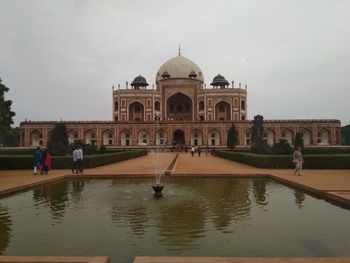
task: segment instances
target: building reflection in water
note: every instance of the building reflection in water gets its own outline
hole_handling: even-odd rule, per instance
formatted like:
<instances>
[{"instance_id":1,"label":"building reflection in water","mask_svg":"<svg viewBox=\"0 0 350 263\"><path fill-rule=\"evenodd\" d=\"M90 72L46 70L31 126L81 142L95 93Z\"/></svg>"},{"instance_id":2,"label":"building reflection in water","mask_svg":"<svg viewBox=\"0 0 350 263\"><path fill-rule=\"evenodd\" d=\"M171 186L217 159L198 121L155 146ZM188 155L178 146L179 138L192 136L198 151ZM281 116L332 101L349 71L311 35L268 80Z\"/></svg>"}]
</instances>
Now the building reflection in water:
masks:
<instances>
[{"instance_id":1,"label":"building reflection in water","mask_svg":"<svg viewBox=\"0 0 350 263\"><path fill-rule=\"evenodd\" d=\"M0 205L0 255L3 255L6 249L10 242L10 240L12 229L11 230L12 223L7 207Z\"/></svg>"},{"instance_id":2,"label":"building reflection in water","mask_svg":"<svg viewBox=\"0 0 350 263\"><path fill-rule=\"evenodd\" d=\"M146 196L150 196L151 192L144 192L145 181L132 179L120 180L115 180L112 185L115 187L116 194L111 213L111 217L116 227L129 227L134 236L141 239L149 228L156 228L149 231L158 231L159 242L165 245L167 250L176 251L182 251L195 248L199 245L195 241L206 236L213 228L221 233L230 229L231 222L244 220L249 218L251 206L249 196L249 181L236 179L226 180L226 184L222 184L222 180L213 178L201 178L200 182L196 180L188 180L181 178L163 180L166 187L163 197L159 200L150 199L146 201L142 200Z\"/></svg>"}]
</instances>

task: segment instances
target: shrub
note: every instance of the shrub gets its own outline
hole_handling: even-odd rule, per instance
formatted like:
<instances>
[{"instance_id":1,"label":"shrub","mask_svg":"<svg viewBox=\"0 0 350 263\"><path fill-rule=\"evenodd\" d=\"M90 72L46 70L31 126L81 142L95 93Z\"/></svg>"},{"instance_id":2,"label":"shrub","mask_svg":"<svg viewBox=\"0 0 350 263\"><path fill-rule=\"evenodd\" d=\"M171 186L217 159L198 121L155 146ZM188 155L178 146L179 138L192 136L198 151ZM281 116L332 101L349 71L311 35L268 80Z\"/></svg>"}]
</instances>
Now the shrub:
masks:
<instances>
[{"instance_id":1,"label":"shrub","mask_svg":"<svg viewBox=\"0 0 350 263\"><path fill-rule=\"evenodd\" d=\"M7 150L0 149L0 156L3 155L28 155L33 156L35 150L34 148L32 149L5 149Z\"/></svg>"},{"instance_id":2,"label":"shrub","mask_svg":"<svg viewBox=\"0 0 350 263\"><path fill-rule=\"evenodd\" d=\"M293 164L292 163L292 157L289 155L269 155L249 153L240 152L218 151L217 152L217 156L234 161L235 161L246 164L256 167L265 168L291 168Z\"/></svg>"},{"instance_id":3,"label":"shrub","mask_svg":"<svg viewBox=\"0 0 350 263\"><path fill-rule=\"evenodd\" d=\"M275 143L272 147L272 153L275 154L291 154L292 150L292 149L288 141L283 139L282 138L279 142Z\"/></svg>"},{"instance_id":4,"label":"shrub","mask_svg":"<svg viewBox=\"0 0 350 263\"><path fill-rule=\"evenodd\" d=\"M100 154L87 156L84 156L84 164L85 168L91 168L113 163L137 157L147 155L147 150L131 150L129 151L121 151L113 153ZM0 170L31 169L33 166L33 159L32 155L0 155ZM54 156L52 159L52 165L53 169L70 169L72 166L72 156Z\"/></svg>"},{"instance_id":5,"label":"shrub","mask_svg":"<svg viewBox=\"0 0 350 263\"><path fill-rule=\"evenodd\" d=\"M350 147L306 147L308 148L304 148L304 154L350 154Z\"/></svg>"},{"instance_id":6,"label":"shrub","mask_svg":"<svg viewBox=\"0 0 350 263\"><path fill-rule=\"evenodd\" d=\"M272 149L267 143L263 142L262 143L256 144L253 146L251 146L251 152L259 154L270 154L272 153Z\"/></svg>"},{"instance_id":7,"label":"shrub","mask_svg":"<svg viewBox=\"0 0 350 263\"><path fill-rule=\"evenodd\" d=\"M102 154L106 153L107 151L107 150L106 146L102 145L99 149L99 153Z\"/></svg>"},{"instance_id":8,"label":"shrub","mask_svg":"<svg viewBox=\"0 0 350 263\"><path fill-rule=\"evenodd\" d=\"M47 143L47 148L51 153L54 156L64 156L66 155L69 148L69 144L68 140L67 131L66 127L64 123L57 123L54 127L49 138L48 145Z\"/></svg>"},{"instance_id":9,"label":"shrub","mask_svg":"<svg viewBox=\"0 0 350 263\"><path fill-rule=\"evenodd\" d=\"M292 157L291 155L267 155L248 153L241 152L223 151L217 151L216 155L223 158L261 168L293 168ZM304 168L317 169L350 169L350 154L335 154L331 155L304 155Z\"/></svg>"}]
</instances>

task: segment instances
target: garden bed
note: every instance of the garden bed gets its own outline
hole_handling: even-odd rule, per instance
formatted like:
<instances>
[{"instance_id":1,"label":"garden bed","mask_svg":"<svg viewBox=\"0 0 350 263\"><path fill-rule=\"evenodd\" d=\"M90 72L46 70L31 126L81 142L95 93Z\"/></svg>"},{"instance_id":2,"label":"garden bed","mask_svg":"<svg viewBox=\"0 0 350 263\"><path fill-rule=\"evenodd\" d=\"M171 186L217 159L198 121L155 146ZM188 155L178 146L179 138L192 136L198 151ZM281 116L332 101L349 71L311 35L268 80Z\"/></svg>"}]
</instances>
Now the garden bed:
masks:
<instances>
[{"instance_id":1,"label":"garden bed","mask_svg":"<svg viewBox=\"0 0 350 263\"><path fill-rule=\"evenodd\" d=\"M84 156L84 168L91 168L109 164L141 156L147 155L147 150L131 150L129 151L122 151L111 153L100 154L88 155ZM31 169L33 166L33 154L29 155L0 155L0 170L14 170ZM52 169L71 169L72 165L72 156L52 156Z\"/></svg>"},{"instance_id":2,"label":"garden bed","mask_svg":"<svg viewBox=\"0 0 350 263\"><path fill-rule=\"evenodd\" d=\"M292 162L292 155L270 155L258 154L242 152L238 152L227 150L222 151L217 151L216 155L223 158L242 163L256 167L263 168L292 168L295 166ZM350 154L309 154L304 156L304 168L315 169L350 169Z\"/></svg>"}]
</instances>

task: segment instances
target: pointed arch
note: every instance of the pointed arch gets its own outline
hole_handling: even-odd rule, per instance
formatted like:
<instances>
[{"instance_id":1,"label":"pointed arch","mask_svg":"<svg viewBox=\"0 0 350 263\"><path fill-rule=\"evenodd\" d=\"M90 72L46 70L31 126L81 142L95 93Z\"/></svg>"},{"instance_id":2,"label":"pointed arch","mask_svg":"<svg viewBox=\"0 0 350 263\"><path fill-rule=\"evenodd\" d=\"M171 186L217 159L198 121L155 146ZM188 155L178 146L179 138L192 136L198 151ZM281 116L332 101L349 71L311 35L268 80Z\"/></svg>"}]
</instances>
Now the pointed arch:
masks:
<instances>
[{"instance_id":1,"label":"pointed arch","mask_svg":"<svg viewBox=\"0 0 350 263\"><path fill-rule=\"evenodd\" d=\"M166 103L167 117L168 120L193 120L193 103L192 99L188 96L180 92L178 92L168 98Z\"/></svg>"},{"instance_id":2,"label":"pointed arch","mask_svg":"<svg viewBox=\"0 0 350 263\"><path fill-rule=\"evenodd\" d=\"M129 121L144 121L144 105L141 103L137 101L136 101L132 103L131 103L128 108L129 110Z\"/></svg>"},{"instance_id":3,"label":"pointed arch","mask_svg":"<svg viewBox=\"0 0 350 263\"><path fill-rule=\"evenodd\" d=\"M208 131L208 140L207 145L211 146L215 146L220 145L220 140L221 134L219 130L217 129L212 129Z\"/></svg>"},{"instance_id":4,"label":"pointed arch","mask_svg":"<svg viewBox=\"0 0 350 263\"><path fill-rule=\"evenodd\" d=\"M305 146L312 145L313 143L313 134L311 129L305 128L302 130L303 138L303 142Z\"/></svg>"},{"instance_id":5,"label":"pointed arch","mask_svg":"<svg viewBox=\"0 0 350 263\"><path fill-rule=\"evenodd\" d=\"M330 130L329 130L325 128L322 128L318 130L317 135L317 144L320 145L329 145L330 143L330 134L331 134Z\"/></svg>"},{"instance_id":6,"label":"pointed arch","mask_svg":"<svg viewBox=\"0 0 350 263\"><path fill-rule=\"evenodd\" d=\"M74 144L78 142L79 140L78 131L73 129L69 129L67 132L67 133L69 144Z\"/></svg>"},{"instance_id":7,"label":"pointed arch","mask_svg":"<svg viewBox=\"0 0 350 263\"><path fill-rule=\"evenodd\" d=\"M42 146L43 144L43 135L41 131L40 133L40 131L36 129L30 132L30 142L32 146Z\"/></svg>"},{"instance_id":8,"label":"pointed arch","mask_svg":"<svg viewBox=\"0 0 350 263\"><path fill-rule=\"evenodd\" d=\"M84 131L84 138L85 144L96 145L97 138L97 134L95 130L91 129Z\"/></svg>"},{"instance_id":9,"label":"pointed arch","mask_svg":"<svg viewBox=\"0 0 350 263\"><path fill-rule=\"evenodd\" d=\"M167 145L168 139L168 135L166 131L162 129L160 129L156 131L156 145Z\"/></svg>"},{"instance_id":10,"label":"pointed arch","mask_svg":"<svg viewBox=\"0 0 350 263\"><path fill-rule=\"evenodd\" d=\"M113 145L114 143L114 134L113 130L109 129L107 129L102 132L102 141L103 139L102 144L105 145Z\"/></svg>"},{"instance_id":11,"label":"pointed arch","mask_svg":"<svg viewBox=\"0 0 350 263\"><path fill-rule=\"evenodd\" d=\"M143 129L138 132L138 145L149 145L150 143L150 134L148 130Z\"/></svg>"},{"instance_id":12,"label":"pointed arch","mask_svg":"<svg viewBox=\"0 0 350 263\"><path fill-rule=\"evenodd\" d=\"M224 101L219 101L215 106L215 120L218 121L226 121L231 119L231 108L230 104Z\"/></svg>"},{"instance_id":13,"label":"pointed arch","mask_svg":"<svg viewBox=\"0 0 350 263\"><path fill-rule=\"evenodd\" d=\"M203 145L203 134L201 130L197 129L193 129L190 134L190 144L195 146L199 146Z\"/></svg>"},{"instance_id":14,"label":"pointed arch","mask_svg":"<svg viewBox=\"0 0 350 263\"><path fill-rule=\"evenodd\" d=\"M275 131L269 128L265 128L267 129L264 129L264 136L263 138L265 143L266 143L271 146L274 144L275 140Z\"/></svg>"},{"instance_id":15,"label":"pointed arch","mask_svg":"<svg viewBox=\"0 0 350 263\"><path fill-rule=\"evenodd\" d=\"M286 140L291 145L293 145L294 137L293 131L291 129L287 128L282 128L281 130L281 134L280 139Z\"/></svg>"},{"instance_id":16,"label":"pointed arch","mask_svg":"<svg viewBox=\"0 0 350 263\"><path fill-rule=\"evenodd\" d=\"M128 146L132 145L132 138L131 134L132 134L130 130L126 129L125 129L121 131L120 132L120 137L119 135L120 141L120 145L123 146Z\"/></svg>"}]
</instances>

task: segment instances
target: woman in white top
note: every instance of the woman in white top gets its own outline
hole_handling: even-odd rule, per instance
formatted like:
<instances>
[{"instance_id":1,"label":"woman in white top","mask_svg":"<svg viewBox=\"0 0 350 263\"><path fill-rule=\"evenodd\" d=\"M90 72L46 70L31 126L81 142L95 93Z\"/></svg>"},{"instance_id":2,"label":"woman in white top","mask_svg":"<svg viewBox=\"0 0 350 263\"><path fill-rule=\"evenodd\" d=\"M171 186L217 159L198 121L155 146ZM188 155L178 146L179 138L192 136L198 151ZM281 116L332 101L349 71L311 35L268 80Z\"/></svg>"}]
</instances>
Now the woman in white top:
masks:
<instances>
[{"instance_id":1,"label":"woman in white top","mask_svg":"<svg viewBox=\"0 0 350 263\"><path fill-rule=\"evenodd\" d=\"M297 146L296 149L293 154L293 162L295 165L294 174L297 175L301 176L302 174L302 168L303 160L300 146Z\"/></svg>"}]
</instances>

